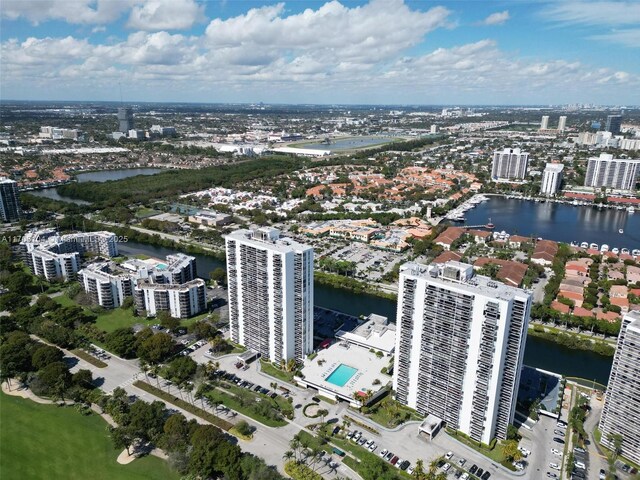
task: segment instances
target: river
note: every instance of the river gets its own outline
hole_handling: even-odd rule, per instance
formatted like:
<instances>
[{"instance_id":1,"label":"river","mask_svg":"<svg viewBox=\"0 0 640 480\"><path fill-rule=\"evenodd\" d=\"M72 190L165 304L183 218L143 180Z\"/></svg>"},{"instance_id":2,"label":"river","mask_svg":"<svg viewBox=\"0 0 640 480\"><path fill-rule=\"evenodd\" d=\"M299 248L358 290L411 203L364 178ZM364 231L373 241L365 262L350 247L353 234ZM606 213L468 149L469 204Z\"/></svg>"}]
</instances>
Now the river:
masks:
<instances>
[{"instance_id":1,"label":"river","mask_svg":"<svg viewBox=\"0 0 640 480\"><path fill-rule=\"evenodd\" d=\"M580 377L607 384L613 358L599 355L589 351L573 350L545 340L528 336L524 360L527 365L559 373L564 375ZM396 318L396 302L385 298L366 294L358 294L342 289L315 283L314 289L315 302L318 306L347 313L356 316L363 314L376 313L386 316L394 322ZM127 255L144 254L154 257L161 258L176 252L176 250L134 242L119 243L120 252ZM198 275L207 279L210 271L218 267L225 266L220 260L207 255L193 254L197 261Z\"/></svg>"},{"instance_id":2,"label":"river","mask_svg":"<svg viewBox=\"0 0 640 480\"><path fill-rule=\"evenodd\" d=\"M122 179L140 175L153 175L162 171L162 169L154 168L131 168L133 169L109 170L82 173L74 175L79 183L92 181L101 183L103 182ZM91 203L86 201L63 196L58 193L56 187L53 187L45 189L30 191L28 193L35 196L45 197L50 199L73 203L80 205L88 205Z\"/></svg>"},{"instance_id":3,"label":"river","mask_svg":"<svg viewBox=\"0 0 640 480\"><path fill-rule=\"evenodd\" d=\"M568 204L549 202L538 202L516 199L510 199L499 196L491 196L489 200L480 204L465 214L467 225L478 225L487 224L489 217L497 230L519 235L539 237L551 240L567 242L607 244L611 247L634 249L640 248L640 211L629 213L625 210L609 209L600 209L589 206L575 206ZM619 229L623 229L624 233L620 234Z\"/></svg>"}]
</instances>

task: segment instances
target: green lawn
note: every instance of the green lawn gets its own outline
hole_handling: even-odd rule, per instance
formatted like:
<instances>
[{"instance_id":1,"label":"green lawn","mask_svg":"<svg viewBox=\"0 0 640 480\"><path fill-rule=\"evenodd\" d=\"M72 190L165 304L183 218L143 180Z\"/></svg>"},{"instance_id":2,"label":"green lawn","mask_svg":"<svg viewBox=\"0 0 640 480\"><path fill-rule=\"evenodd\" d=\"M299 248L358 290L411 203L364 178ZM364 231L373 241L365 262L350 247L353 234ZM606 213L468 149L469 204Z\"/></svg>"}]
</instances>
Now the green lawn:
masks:
<instances>
[{"instance_id":1,"label":"green lawn","mask_svg":"<svg viewBox=\"0 0 640 480\"><path fill-rule=\"evenodd\" d=\"M97 480L178 479L179 475L171 470L166 462L154 457L146 457L139 459L128 465L121 465L115 462L120 450L114 449L108 435L106 422L96 415L83 416L72 408L37 404L32 401L0 394L0 459L0 477L4 480L59 479Z\"/></svg>"},{"instance_id":2,"label":"green lawn","mask_svg":"<svg viewBox=\"0 0 640 480\"><path fill-rule=\"evenodd\" d=\"M232 386L228 386L227 390L231 393L227 393L218 389L211 389L205 394L213 401L219 401L224 405L257 421L271 427L281 427L287 425L287 421L283 419L277 419L269 418L259 413L252 408L253 404L258 401L265 402L272 404L272 400L267 397L259 395L247 390ZM246 405L242 405L236 396L234 396L239 394L243 394L253 399L252 403Z\"/></svg>"},{"instance_id":3,"label":"green lawn","mask_svg":"<svg viewBox=\"0 0 640 480\"><path fill-rule=\"evenodd\" d=\"M261 360L261 371L266 374L286 382L293 383L294 372L286 372L272 365L271 363Z\"/></svg>"}]
</instances>

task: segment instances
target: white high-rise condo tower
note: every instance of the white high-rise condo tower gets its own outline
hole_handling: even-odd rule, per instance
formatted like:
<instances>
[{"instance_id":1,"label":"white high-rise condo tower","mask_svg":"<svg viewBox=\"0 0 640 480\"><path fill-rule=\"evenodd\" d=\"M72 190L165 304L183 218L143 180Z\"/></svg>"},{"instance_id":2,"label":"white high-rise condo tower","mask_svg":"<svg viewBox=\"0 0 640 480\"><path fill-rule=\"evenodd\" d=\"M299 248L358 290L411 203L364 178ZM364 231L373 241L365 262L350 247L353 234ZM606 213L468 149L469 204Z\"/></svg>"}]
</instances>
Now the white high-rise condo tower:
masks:
<instances>
[{"instance_id":1,"label":"white high-rise condo tower","mask_svg":"<svg viewBox=\"0 0 640 480\"><path fill-rule=\"evenodd\" d=\"M273 228L260 228L256 230L238 230L225 237L227 262L230 332L233 341L259 352L264 358L277 363L283 360L301 360L313 350L313 271L314 260L313 248L290 239L280 238L280 232Z\"/></svg>"},{"instance_id":2,"label":"white high-rise condo tower","mask_svg":"<svg viewBox=\"0 0 640 480\"><path fill-rule=\"evenodd\" d=\"M599 157L592 157L588 159L587 169L585 179L585 186L597 188L605 187L620 190L634 190L640 170L640 159L614 159L612 154L601 153Z\"/></svg>"},{"instance_id":3,"label":"white high-rise condo tower","mask_svg":"<svg viewBox=\"0 0 640 480\"><path fill-rule=\"evenodd\" d=\"M505 440L508 426L513 420L531 307L531 295L520 289L508 286L484 276L475 275L472 265L451 261L446 263L427 266L415 263L406 263L400 270L393 386L398 401L426 415L433 415L446 423L447 427L462 432L475 440L488 444L495 437Z\"/></svg>"},{"instance_id":4,"label":"white high-rise condo tower","mask_svg":"<svg viewBox=\"0 0 640 480\"><path fill-rule=\"evenodd\" d=\"M514 180L518 181L524 179L527 172L529 153L523 152L518 148L506 148L501 151L494 151L492 170L492 178L495 180Z\"/></svg>"},{"instance_id":5,"label":"white high-rise condo tower","mask_svg":"<svg viewBox=\"0 0 640 480\"><path fill-rule=\"evenodd\" d=\"M543 117L542 115L540 130L546 130L548 129L549 117L548 115L544 115Z\"/></svg>"},{"instance_id":6,"label":"white high-rise condo tower","mask_svg":"<svg viewBox=\"0 0 640 480\"><path fill-rule=\"evenodd\" d=\"M553 195L557 193L561 185L564 165L559 163L547 163L544 171L543 172L541 188L541 193L545 195Z\"/></svg>"},{"instance_id":7,"label":"white high-rise condo tower","mask_svg":"<svg viewBox=\"0 0 640 480\"><path fill-rule=\"evenodd\" d=\"M610 435L620 435L622 439L622 455L639 464L640 461L640 408L640 312L634 310L623 317L615 354L606 393L605 401L600 422L601 438L602 443L609 448L613 448L613 444L610 440Z\"/></svg>"},{"instance_id":8,"label":"white high-rise condo tower","mask_svg":"<svg viewBox=\"0 0 640 480\"><path fill-rule=\"evenodd\" d=\"M567 117L565 116L560 116L559 119L557 131L563 132L566 128L566 123Z\"/></svg>"}]
</instances>

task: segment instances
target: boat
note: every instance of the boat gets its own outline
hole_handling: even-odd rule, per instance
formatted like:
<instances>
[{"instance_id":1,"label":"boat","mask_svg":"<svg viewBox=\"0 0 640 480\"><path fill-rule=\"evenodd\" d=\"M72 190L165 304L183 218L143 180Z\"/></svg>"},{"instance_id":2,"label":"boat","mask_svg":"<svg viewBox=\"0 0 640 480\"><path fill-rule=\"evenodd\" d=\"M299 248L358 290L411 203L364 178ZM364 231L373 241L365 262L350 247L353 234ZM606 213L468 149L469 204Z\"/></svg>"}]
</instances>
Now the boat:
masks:
<instances>
[{"instance_id":1,"label":"boat","mask_svg":"<svg viewBox=\"0 0 640 480\"><path fill-rule=\"evenodd\" d=\"M589 248L589 246L588 242L582 242L580 245L581 248L585 248L585 249Z\"/></svg>"},{"instance_id":2,"label":"boat","mask_svg":"<svg viewBox=\"0 0 640 480\"><path fill-rule=\"evenodd\" d=\"M632 206L631 206L627 208L628 213L633 213L635 212L635 208Z\"/></svg>"},{"instance_id":3,"label":"boat","mask_svg":"<svg viewBox=\"0 0 640 480\"><path fill-rule=\"evenodd\" d=\"M578 247L578 243L574 241L573 241L570 243L571 247Z\"/></svg>"},{"instance_id":4,"label":"boat","mask_svg":"<svg viewBox=\"0 0 640 480\"><path fill-rule=\"evenodd\" d=\"M620 252L618 248L617 247L613 247L615 248L612 248L611 252L616 255L618 255Z\"/></svg>"},{"instance_id":5,"label":"boat","mask_svg":"<svg viewBox=\"0 0 640 480\"><path fill-rule=\"evenodd\" d=\"M621 227L621 229L619 229L619 233L622 234L624 233L624 231Z\"/></svg>"},{"instance_id":6,"label":"boat","mask_svg":"<svg viewBox=\"0 0 640 480\"><path fill-rule=\"evenodd\" d=\"M489 222L485 225L485 228L490 229L492 229L491 230L495 228L495 225L491 222L491 218L488 218Z\"/></svg>"},{"instance_id":7,"label":"boat","mask_svg":"<svg viewBox=\"0 0 640 480\"><path fill-rule=\"evenodd\" d=\"M621 254L627 255L630 254L630 250L627 248L622 248L621 250Z\"/></svg>"},{"instance_id":8,"label":"boat","mask_svg":"<svg viewBox=\"0 0 640 480\"><path fill-rule=\"evenodd\" d=\"M603 244L600 249L600 250L602 253L610 251L609 250L609 246L607 244Z\"/></svg>"},{"instance_id":9,"label":"boat","mask_svg":"<svg viewBox=\"0 0 640 480\"><path fill-rule=\"evenodd\" d=\"M595 243L591 243L589 246L589 249L595 250L599 250L598 246L599 245Z\"/></svg>"},{"instance_id":10,"label":"boat","mask_svg":"<svg viewBox=\"0 0 640 480\"><path fill-rule=\"evenodd\" d=\"M635 257L640 256L640 249L636 249L632 250L632 255Z\"/></svg>"}]
</instances>

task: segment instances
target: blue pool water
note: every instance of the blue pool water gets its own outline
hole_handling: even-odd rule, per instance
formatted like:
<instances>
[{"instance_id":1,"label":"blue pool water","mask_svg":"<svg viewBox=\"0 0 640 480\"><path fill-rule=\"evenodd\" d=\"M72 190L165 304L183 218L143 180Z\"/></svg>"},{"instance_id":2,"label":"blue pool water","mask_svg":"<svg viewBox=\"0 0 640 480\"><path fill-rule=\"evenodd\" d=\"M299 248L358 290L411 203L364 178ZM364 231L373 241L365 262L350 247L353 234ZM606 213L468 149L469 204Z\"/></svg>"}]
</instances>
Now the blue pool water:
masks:
<instances>
[{"instance_id":1,"label":"blue pool water","mask_svg":"<svg viewBox=\"0 0 640 480\"><path fill-rule=\"evenodd\" d=\"M343 364L340 364L326 379L326 381L340 387L344 386L355 374L357 371L357 369Z\"/></svg>"},{"instance_id":2,"label":"blue pool water","mask_svg":"<svg viewBox=\"0 0 640 480\"><path fill-rule=\"evenodd\" d=\"M162 263L158 263L156 266L157 269L160 270L165 270L167 267L167 265Z\"/></svg>"}]
</instances>

